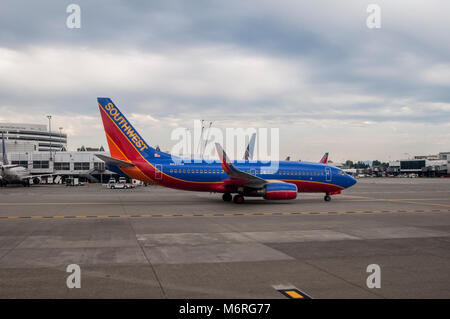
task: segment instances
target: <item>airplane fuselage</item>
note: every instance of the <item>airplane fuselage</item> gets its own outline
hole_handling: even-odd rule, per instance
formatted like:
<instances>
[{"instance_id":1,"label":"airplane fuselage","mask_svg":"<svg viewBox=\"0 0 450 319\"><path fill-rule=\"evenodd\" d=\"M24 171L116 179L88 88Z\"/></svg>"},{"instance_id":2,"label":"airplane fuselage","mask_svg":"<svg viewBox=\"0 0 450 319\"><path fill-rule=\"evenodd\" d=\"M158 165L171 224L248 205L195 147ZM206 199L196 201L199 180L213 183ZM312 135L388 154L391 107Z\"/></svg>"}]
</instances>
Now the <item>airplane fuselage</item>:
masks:
<instances>
[{"instance_id":1,"label":"airplane fuselage","mask_svg":"<svg viewBox=\"0 0 450 319\"><path fill-rule=\"evenodd\" d=\"M199 191L222 192L238 192L238 187L227 184L228 175L224 172L220 163L212 163L204 161L192 163L187 163L175 161L168 159L153 160L150 162L142 158L140 161L134 161L137 167L129 168L121 168L113 167L114 171L120 170L127 175L133 178L159 184L168 187L186 190ZM299 192L313 192L336 193L346 188L351 186L356 182L354 178L344 173L340 169L323 164L315 163L282 161L278 162L278 169L271 169L270 165L266 163L256 162L247 162L237 161L233 163L235 167L242 171L269 181L281 181L291 183L296 185Z\"/></svg>"},{"instance_id":2,"label":"airplane fuselage","mask_svg":"<svg viewBox=\"0 0 450 319\"><path fill-rule=\"evenodd\" d=\"M27 170L23 167L21 166L17 166L19 167L10 167L12 168L2 167L1 170L1 176L3 181L9 184L23 183L27 179L26 177L28 174Z\"/></svg>"}]
</instances>

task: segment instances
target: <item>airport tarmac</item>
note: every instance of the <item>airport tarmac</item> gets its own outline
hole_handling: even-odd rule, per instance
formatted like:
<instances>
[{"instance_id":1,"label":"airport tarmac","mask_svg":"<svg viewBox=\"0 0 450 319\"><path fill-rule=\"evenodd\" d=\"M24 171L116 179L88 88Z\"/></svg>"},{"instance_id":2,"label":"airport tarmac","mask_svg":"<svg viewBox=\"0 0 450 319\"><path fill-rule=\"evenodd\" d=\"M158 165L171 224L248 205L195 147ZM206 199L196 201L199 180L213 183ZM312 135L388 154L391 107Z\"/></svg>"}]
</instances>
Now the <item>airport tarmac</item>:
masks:
<instances>
[{"instance_id":1,"label":"airport tarmac","mask_svg":"<svg viewBox=\"0 0 450 319\"><path fill-rule=\"evenodd\" d=\"M314 298L450 298L450 179L363 178L353 187L325 202L322 194L299 194L297 200L277 202L248 198L245 204L224 203L219 194L187 192L152 186L126 190L111 190L98 185L67 187L59 185L0 188L0 298L287 298L276 289L295 288ZM81 268L81 289L68 289L66 266L77 263ZM367 267L372 263L381 267L381 288L367 288Z\"/></svg>"}]
</instances>

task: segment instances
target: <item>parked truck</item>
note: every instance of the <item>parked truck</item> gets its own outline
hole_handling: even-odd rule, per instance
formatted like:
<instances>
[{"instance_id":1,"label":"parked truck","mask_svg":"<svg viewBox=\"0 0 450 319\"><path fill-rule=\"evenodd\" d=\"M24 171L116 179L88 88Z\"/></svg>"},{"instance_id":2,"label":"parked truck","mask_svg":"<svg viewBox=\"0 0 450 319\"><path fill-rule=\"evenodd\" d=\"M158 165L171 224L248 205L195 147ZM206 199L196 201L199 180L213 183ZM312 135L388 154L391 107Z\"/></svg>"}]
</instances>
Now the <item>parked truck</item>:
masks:
<instances>
[{"instance_id":1,"label":"parked truck","mask_svg":"<svg viewBox=\"0 0 450 319\"><path fill-rule=\"evenodd\" d=\"M135 188L135 185L128 183L127 182L125 177L120 177L118 182L113 178L110 179L106 185L107 188L114 189L124 189Z\"/></svg>"}]
</instances>

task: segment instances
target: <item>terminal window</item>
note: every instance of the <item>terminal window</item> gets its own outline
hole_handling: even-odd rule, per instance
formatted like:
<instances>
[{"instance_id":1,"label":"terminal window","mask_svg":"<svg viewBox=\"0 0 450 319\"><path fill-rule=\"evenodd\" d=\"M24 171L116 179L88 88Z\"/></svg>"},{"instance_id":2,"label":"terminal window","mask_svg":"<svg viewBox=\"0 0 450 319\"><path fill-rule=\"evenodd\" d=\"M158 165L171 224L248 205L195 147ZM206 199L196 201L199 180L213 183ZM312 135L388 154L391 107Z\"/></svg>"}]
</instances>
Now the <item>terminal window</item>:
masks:
<instances>
[{"instance_id":1,"label":"terminal window","mask_svg":"<svg viewBox=\"0 0 450 319\"><path fill-rule=\"evenodd\" d=\"M48 169L49 167L49 161L33 161L33 169Z\"/></svg>"},{"instance_id":2,"label":"terminal window","mask_svg":"<svg viewBox=\"0 0 450 319\"><path fill-rule=\"evenodd\" d=\"M55 162L54 165L54 169L57 170L70 170L70 163L68 162Z\"/></svg>"},{"instance_id":3,"label":"terminal window","mask_svg":"<svg viewBox=\"0 0 450 319\"><path fill-rule=\"evenodd\" d=\"M94 169L99 170L97 171L101 171L105 170L105 163L101 162L94 162Z\"/></svg>"},{"instance_id":4,"label":"terminal window","mask_svg":"<svg viewBox=\"0 0 450 319\"><path fill-rule=\"evenodd\" d=\"M75 162L74 165L74 170L89 170L90 166L90 163L88 162Z\"/></svg>"},{"instance_id":5,"label":"terminal window","mask_svg":"<svg viewBox=\"0 0 450 319\"><path fill-rule=\"evenodd\" d=\"M401 161L400 164L402 170L415 169L422 169L424 166L425 168L425 160L421 160L413 161L409 160L411 161Z\"/></svg>"},{"instance_id":6,"label":"terminal window","mask_svg":"<svg viewBox=\"0 0 450 319\"><path fill-rule=\"evenodd\" d=\"M12 161L11 164L14 165L18 165L22 166L26 168L28 168L28 161Z\"/></svg>"}]
</instances>

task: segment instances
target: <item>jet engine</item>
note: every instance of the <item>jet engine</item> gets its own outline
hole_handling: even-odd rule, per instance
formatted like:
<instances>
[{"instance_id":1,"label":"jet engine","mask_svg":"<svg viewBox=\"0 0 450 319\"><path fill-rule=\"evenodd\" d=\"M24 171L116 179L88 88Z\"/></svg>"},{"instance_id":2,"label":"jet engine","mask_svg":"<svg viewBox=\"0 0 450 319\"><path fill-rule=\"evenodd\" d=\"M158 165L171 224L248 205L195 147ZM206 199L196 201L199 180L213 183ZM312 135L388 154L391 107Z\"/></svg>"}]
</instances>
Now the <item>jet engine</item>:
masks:
<instances>
[{"instance_id":1,"label":"jet engine","mask_svg":"<svg viewBox=\"0 0 450 319\"><path fill-rule=\"evenodd\" d=\"M285 182L281 183L272 183L265 185L265 192L264 199L269 200L280 200L295 199L297 196L297 187L295 184L287 183L283 183Z\"/></svg>"}]
</instances>

